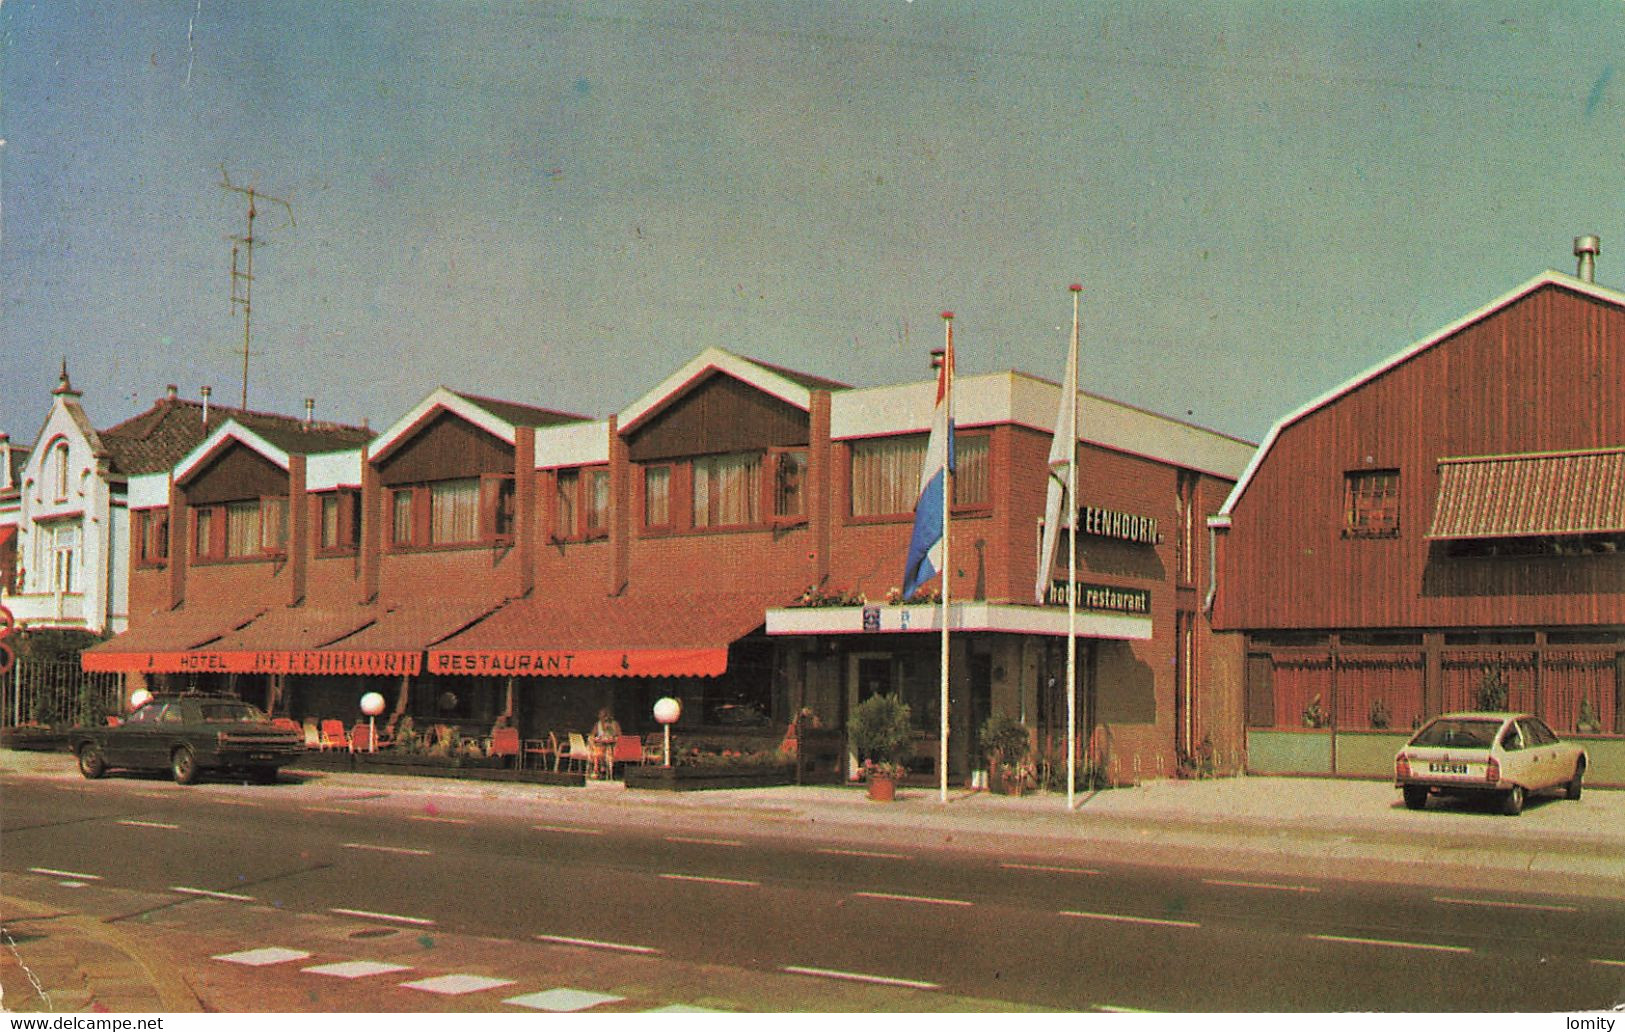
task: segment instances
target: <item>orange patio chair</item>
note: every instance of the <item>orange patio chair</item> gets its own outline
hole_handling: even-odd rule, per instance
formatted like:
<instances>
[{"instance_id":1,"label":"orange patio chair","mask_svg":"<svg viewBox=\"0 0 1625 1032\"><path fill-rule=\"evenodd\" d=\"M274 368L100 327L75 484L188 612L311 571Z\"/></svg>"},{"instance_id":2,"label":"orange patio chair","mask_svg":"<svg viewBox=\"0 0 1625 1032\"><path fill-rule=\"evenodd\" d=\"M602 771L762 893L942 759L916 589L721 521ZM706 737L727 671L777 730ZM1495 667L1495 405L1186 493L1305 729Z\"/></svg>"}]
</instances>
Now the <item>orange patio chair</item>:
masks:
<instances>
[{"instance_id":1,"label":"orange patio chair","mask_svg":"<svg viewBox=\"0 0 1625 1032\"><path fill-rule=\"evenodd\" d=\"M521 744L518 729L514 727L501 727L493 730L490 744L489 755L495 757L513 757L516 766L520 764Z\"/></svg>"},{"instance_id":2,"label":"orange patio chair","mask_svg":"<svg viewBox=\"0 0 1625 1032\"><path fill-rule=\"evenodd\" d=\"M615 744L608 757L609 769L609 777L613 779L615 764L621 764L636 763L640 764L644 762L644 749L642 741L638 736L624 734L617 737Z\"/></svg>"},{"instance_id":3,"label":"orange patio chair","mask_svg":"<svg viewBox=\"0 0 1625 1032\"><path fill-rule=\"evenodd\" d=\"M351 752L368 752L373 751L371 729L367 723L357 722L352 729L349 735L349 748Z\"/></svg>"},{"instance_id":4,"label":"orange patio chair","mask_svg":"<svg viewBox=\"0 0 1625 1032\"><path fill-rule=\"evenodd\" d=\"M320 722L320 748L325 750L342 749L348 748L349 742L342 721L335 719L327 719Z\"/></svg>"},{"instance_id":5,"label":"orange patio chair","mask_svg":"<svg viewBox=\"0 0 1625 1032\"><path fill-rule=\"evenodd\" d=\"M556 771L558 763L558 744L556 735L551 732L544 738L525 740L523 744L523 760L534 768L538 766L545 767L549 766Z\"/></svg>"}]
</instances>

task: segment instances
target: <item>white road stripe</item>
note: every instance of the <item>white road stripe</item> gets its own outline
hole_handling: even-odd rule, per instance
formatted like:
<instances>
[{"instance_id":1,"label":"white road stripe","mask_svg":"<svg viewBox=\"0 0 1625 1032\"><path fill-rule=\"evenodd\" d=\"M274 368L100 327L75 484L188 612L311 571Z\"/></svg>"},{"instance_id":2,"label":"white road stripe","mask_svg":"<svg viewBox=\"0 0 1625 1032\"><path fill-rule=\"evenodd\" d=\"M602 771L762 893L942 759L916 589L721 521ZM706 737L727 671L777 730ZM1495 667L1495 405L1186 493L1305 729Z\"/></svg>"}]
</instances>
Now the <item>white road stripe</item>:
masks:
<instances>
[{"instance_id":1,"label":"white road stripe","mask_svg":"<svg viewBox=\"0 0 1625 1032\"><path fill-rule=\"evenodd\" d=\"M569 834L592 835L601 835L605 833L602 829L572 826L550 825L533 825L533 830Z\"/></svg>"},{"instance_id":2,"label":"white road stripe","mask_svg":"<svg viewBox=\"0 0 1625 1032\"><path fill-rule=\"evenodd\" d=\"M940 988L939 984L928 982L836 970L795 966L785 966L779 969L788 973L881 985L928 990L934 990Z\"/></svg>"},{"instance_id":3,"label":"white road stripe","mask_svg":"<svg viewBox=\"0 0 1625 1032\"><path fill-rule=\"evenodd\" d=\"M1099 875L1101 871L1094 869L1081 868L1051 865L1046 865L1006 862L1000 864L1001 868L1041 872L1078 874L1087 875Z\"/></svg>"},{"instance_id":4,"label":"white road stripe","mask_svg":"<svg viewBox=\"0 0 1625 1032\"><path fill-rule=\"evenodd\" d=\"M821 848L815 851L822 854L831 855L898 860L913 859L910 855L896 853L832 848Z\"/></svg>"},{"instance_id":5,"label":"white road stripe","mask_svg":"<svg viewBox=\"0 0 1625 1032\"><path fill-rule=\"evenodd\" d=\"M102 880L102 876L98 875L41 867L30 867L28 872L51 876L71 878L92 881Z\"/></svg>"},{"instance_id":6,"label":"white road stripe","mask_svg":"<svg viewBox=\"0 0 1625 1032\"><path fill-rule=\"evenodd\" d=\"M256 898L251 896L198 888L179 886L170 886L169 891L173 892L240 902L252 902Z\"/></svg>"},{"instance_id":7,"label":"white road stripe","mask_svg":"<svg viewBox=\"0 0 1625 1032\"><path fill-rule=\"evenodd\" d=\"M1499 908L1572 913L1578 911L1578 907L1571 905L1539 904L1505 901L1435 896L1433 900L1440 903Z\"/></svg>"},{"instance_id":8,"label":"white road stripe","mask_svg":"<svg viewBox=\"0 0 1625 1032\"><path fill-rule=\"evenodd\" d=\"M1608 966L1625 967L1625 960L1621 960L1597 958L1593 958L1590 962L1594 964Z\"/></svg>"},{"instance_id":9,"label":"white road stripe","mask_svg":"<svg viewBox=\"0 0 1625 1032\"><path fill-rule=\"evenodd\" d=\"M1093 912L1061 911L1060 916L1115 922L1191 928L1200 928L1200 923L1190 921Z\"/></svg>"},{"instance_id":10,"label":"white road stripe","mask_svg":"<svg viewBox=\"0 0 1625 1032\"><path fill-rule=\"evenodd\" d=\"M179 829L179 825L171 823L137 820L118 820L118 824L126 826L173 830Z\"/></svg>"},{"instance_id":11,"label":"white road stripe","mask_svg":"<svg viewBox=\"0 0 1625 1032\"><path fill-rule=\"evenodd\" d=\"M667 835L664 840L674 843L711 845L737 847L743 846L743 842L738 840L680 836L676 835Z\"/></svg>"},{"instance_id":12,"label":"white road stripe","mask_svg":"<svg viewBox=\"0 0 1625 1032\"><path fill-rule=\"evenodd\" d=\"M1158 1013L1140 1009L1109 1005L1095 1005L1092 1009L1103 1013L1124 1014L1143 1014Z\"/></svg>"},{"instance_id":13,"label":"white road stripe","mask_svg":"<svg viewBox=\"0 0 1625 1032\"><path fill-rule=\"evenodd\" d=\"M663 873L657 876L663 879L690 882L697 882L732 886L755 887L760 885L759 881L707 876L700 876L671 873Z\"/></svg>"},{"instance_id":14,"label":"white road stripe","mask_svg":"<svg viewBox=\"0 0 1625 1032\"><path fill-rule=\"evenodd\" d=\"M1464 954L1474 952L1471 948L1466 947L1392 940L1388 940L1328 935L1309 935L1310 939L1328 942L1367 945Z\"/></svg>"},{"instance_id":15,"label":"white road stripe","mask_svg":"<svg viewBox=\"0 0 1625 1032\"><path fill-rule=\"evenodd\" d=\"M453 818L424 815L412 815L407 818L414 821L437 823L455 825L469 825L473 821L466 819Z\"/></svg>"},{"instance_id":16,"label":"white road stripe","mask_svg":"<svg viewBox=\"0 0 1625 1032\"><path fill-rule=\"evenodd\" d=\"M973 902L957 899L939 898L865 891L853 892L854 896L873 899L954 906L972 906Z\"/></svg>"},{"instance_id":17,"label":"white road stripe","mask_svg":"<svg viewBox=\"0 0 1625 1032\"><path fill-rule=\"evenodd\" d=\"M1202 879L1203 883L1216 886L1246 888L1304 893L1317 893L1321 891L1319 887L1306 885L1246 881L1240 880L1208 879Z\"/></svg>"},{"instance_id":18,"label":"white road stripe","mask_svg":"<svg viewBox=\"0 0 1625 1032\"><path fill-rule=\"evenodd\" d=\"M431 856L433 851L422 849L368 844L364 843L343 843L342 848L380 852L395 854L418 856Z\"/></svg>"},{"instance_id":19,"label":"white road stripe","mask_svg":"<svg viewBox=\"0 0 1625 1032\"><path fill-rule=\"evenodd\" d=\"M563 936L539 934L533 937L540 941L563 945L577 946L641 954L659 954L661 950L651 947Z\"/></svg>"},{"instance_id":20,"label":"white road stripe","mask_svg":"<svg viewBox=\"0 0 1625 1032\"><path fill-rule=\"evenodd\" d=\"M331 807L307 806L301 809L307 812L348 815L360 815L360 811L351 809Z\"/></svg>"},{"instance_id":21,"label":"white road stripe","mask_svg":"<svg viewBox=\"0 0 1625 1032\"><path fill-rule=\"evenodd\" d=\"M435 920L400 915L343 908L329 908L330 913L353 917L363 918L421 926L430 926L435 924Z\"/></svg>"},{"instance_id":22,"label":"white road stripe","mask_svg":"<svg viewBox=\"0 0 1625 1032\"><path fill-rule=\"evenodd\" d=\"M221 805L225 805L249 808L261 808L263 804L249 801L224 798L217 798L210 800Z\"/></svg>"}]
</instances>

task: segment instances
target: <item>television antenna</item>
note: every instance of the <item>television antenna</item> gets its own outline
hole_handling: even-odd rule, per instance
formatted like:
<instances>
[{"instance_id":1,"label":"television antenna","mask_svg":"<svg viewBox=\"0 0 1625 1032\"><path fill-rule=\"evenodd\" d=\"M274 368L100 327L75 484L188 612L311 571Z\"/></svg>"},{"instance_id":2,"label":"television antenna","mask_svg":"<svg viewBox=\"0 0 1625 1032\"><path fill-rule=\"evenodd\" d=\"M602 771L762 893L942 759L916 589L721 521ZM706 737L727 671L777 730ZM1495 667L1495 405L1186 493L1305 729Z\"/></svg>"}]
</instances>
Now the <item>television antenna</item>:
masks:
<instances>
[{"instance_id":1,"label":"television antenna","mask_svg":"<svg viewBox=\"0 0 1625 1032\"><path fill-rule=\"evenodd\" d=\"M281 206L287 215L286 227L295 226L292 208L288 201L258 191L254 185L240 186L232 183L226 169L221 166L221 189L244 195L247 199L245 234L230 237L233 244L230 285L231 310L234 318L240 304L243 321L241 408L247 409L249 366L251 351L251 329L253 266L255 244L264 245L255 234L255 221L258 215L256 201L268 201Z\"/></svg>"}]
</instances>

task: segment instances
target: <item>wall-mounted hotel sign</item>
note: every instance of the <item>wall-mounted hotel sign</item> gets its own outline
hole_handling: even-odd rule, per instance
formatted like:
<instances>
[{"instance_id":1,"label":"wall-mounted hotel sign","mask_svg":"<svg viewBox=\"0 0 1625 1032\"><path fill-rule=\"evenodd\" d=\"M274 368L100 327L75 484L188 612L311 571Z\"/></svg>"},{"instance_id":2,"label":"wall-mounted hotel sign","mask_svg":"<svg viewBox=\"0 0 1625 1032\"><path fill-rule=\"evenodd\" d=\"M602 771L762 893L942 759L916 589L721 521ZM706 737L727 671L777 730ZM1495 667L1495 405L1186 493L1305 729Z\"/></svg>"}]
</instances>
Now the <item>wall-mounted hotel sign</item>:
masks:
<instances>
[{"instance_id":1,"label":"wall-mounted hotel sign","mask_svg":"<svg viewBox=\"0 0 1625 1032\"><path fill-rule=\"evenodd\" d=\"M1146 589L1125 588L1077 582L1077 607L1086 610L1149 616L1151 610L1150 590ZM1063 579L1054 579L1051 584L1045 600L1047 605L1065 606L1068 602L1066 591L1067 582Z\"/></svg>"},{"instance_id":2,"label":"wall-mounted hotel sign","mask_svg":"<svg viewBox=\"0 0 1625 1032\"><path fill-rule=\"evenodd\" d=\"M1090 506L1080 506L1078 513L1078 526L1081 534L1136 543L1154 545L1160 543L1157 518L1141 516Z\"/></svg>"}]
</instances>

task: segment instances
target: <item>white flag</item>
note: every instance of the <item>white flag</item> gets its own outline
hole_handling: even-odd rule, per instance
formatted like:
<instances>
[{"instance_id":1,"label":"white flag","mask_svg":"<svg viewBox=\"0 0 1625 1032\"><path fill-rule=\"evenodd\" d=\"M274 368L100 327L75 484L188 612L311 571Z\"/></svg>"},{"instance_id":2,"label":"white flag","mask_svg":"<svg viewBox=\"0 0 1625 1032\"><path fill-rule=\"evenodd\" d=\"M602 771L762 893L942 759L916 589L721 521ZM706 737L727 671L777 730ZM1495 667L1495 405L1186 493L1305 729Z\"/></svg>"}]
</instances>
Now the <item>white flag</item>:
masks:
<instances>
[{"instance_id":1,"label":"white flag","mask_svg":"<svg viewBox=\"0 0 1625 1032\"><path fill-rule=\"evenodd\" d=\"M1044 604L1056 553L1066 487L1066 466L1074 460L1077 436L1076 408L1079 350L1079 338L1076 299L1080 287L1074 285L1074 319L1065 372L1062 383L1052 443L1048 458L1048 478L1042 542L1039 555L1035 587L1035 604ZM1075 514L1077 507L1076 499L1065 499L1067 510ZM1075 521L1068 518L1067 527Z\"/></svg>"}]
</instances>

